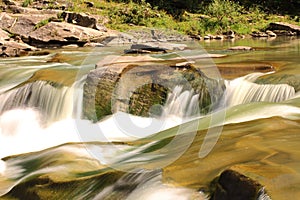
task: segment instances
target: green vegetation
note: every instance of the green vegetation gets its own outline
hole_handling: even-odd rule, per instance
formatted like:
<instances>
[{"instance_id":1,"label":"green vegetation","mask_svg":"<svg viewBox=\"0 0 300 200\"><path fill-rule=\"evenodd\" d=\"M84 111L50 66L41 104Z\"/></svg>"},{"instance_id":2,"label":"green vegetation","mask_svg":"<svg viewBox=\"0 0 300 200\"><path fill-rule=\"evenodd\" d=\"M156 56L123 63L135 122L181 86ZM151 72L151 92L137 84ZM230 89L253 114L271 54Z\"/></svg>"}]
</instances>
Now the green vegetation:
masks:
<instances>
[{"instance_id":1,"label":"green vegetation","mask_svg":"<svg viewBox=\"0 0 300 200\"><path fill-rule=\"evenodd\" d=\"M35 25L34 29L37 29L42 27L43 26L47 25L51 20L49 19L44 19L46 20L42 20Z\"/></svg>"},{"instance_id":2,"label":"green vegetation","mask_svg":"<svg viewBox=\"0 0 300 200\"><path fill-rule=\"evenodd\" d=\"M24 0L24 2L22 4L23 7L27 7L32 4L32 0Z\"/></svg>"},{"instance_id":3,"label":"green vegetation","mask_svg":"<svg viewBox=\"0 0 300 200\"><path fill-rule=\"evenodd\" d=\"M69 0L71 6L67 8L69 11L82 12L103 16L103 23L109 28L122 31L126 31L131 29L145 27L164 28L178 31L184 34L194 35L215 34L220 34L232 30L239 34L248 34L257 31L265 30L270 22L279 21L283 21L300 25L298 15L276 15L262 9L261 5L266 4L252 3L246 0L242 0L240 4L236 1L224 0L206 0L202 1L196 0L177 1L145 0L110 0L104 1L94 0L90 0L94 6L89 8L84 0ZM46 21L38 24L37 28L47 23ZM32 0L25 0L26 3ZM272 5L275 6L273 1Z\"/></svg>"}]
</instances>

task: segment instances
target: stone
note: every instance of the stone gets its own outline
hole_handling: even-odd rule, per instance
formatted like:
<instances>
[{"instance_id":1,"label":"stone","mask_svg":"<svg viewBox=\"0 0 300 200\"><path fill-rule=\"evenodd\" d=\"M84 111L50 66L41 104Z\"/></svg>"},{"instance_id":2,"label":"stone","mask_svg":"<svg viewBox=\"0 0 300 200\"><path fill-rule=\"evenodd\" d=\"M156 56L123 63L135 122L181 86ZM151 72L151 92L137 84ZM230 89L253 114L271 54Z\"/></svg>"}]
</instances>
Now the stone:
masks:
<instances>
[{"instance_id":1,"label":"stone","mask_svg":"<svg viewBox=\"0 0 300 200\"><path fill-rule=\"evenodd\" d=\"M73 49L80 47L76 44L68 44L70 45L66 45L62 46L62 48L66 48Z\"/></svg>"},{"instance_id":2,"label":"stone","mask_svg":"<svg viewBox=\"0 0 300 200\"><path fill-rule=\"evenodd\" d=\"M298 25L291 24L284 22L273 22L269 24L268 29L273 31L276 30L284 30L294 32L298 35L300 35L300 26Z\"/></svg>"},{"instance_id":3,"label":"stone","mask_svg":"<svg viewBox=\"0 0 300 200\"><path fill-rule=\"evenodd\" d=\"M88 7L94 7L94 3L89 1L85 1L84 4Z\"/></svg>"},{"instance_id":4,"label":"stone","mask_svg":"<svg viewBox=\"0 0 300 200\"><path fill-rule=\"evenodd\" d=\"M217 40L223 40L224 38L225 37L221 35L218 35L214 38Z\"/></svg>"},{"instance_id":5,"label":"stone","mask_svg":"<svg viewBox=\"0 0 300 200\"><path fill-rule=\"evenodd\" d=\"M185 90L190 90L193 88L196 93L199 93L199 105L201 112L207 112L213 106L213 102L217 102L216 99L221 98L223 91L223 85L216 80L208 78L201 72L193 66L191 62L184 62L182 60L165 60L153 58L149 56L110 56L102 60L97 63L96 69L89 72L84 87L84 93L83 112L85 117L96 122L105 116L119 111L147 117L151 116L151 107L158 104L164 105L168 93L177 85L183 85ZM208 87L212 87L214 91L214 96L210 96Z\"/></svg>"},{"instance_id":6,"label":"stone","mask_svg":"<svg viewBox=\"0 0 300 200\"><path fill-rule=\"evenodd\" d=\"M127 49L129 50L124 50L124 53L127 54L149 54L154 52L152 51L140 49Z\"/></svg>"},{"instance_id":7,"label":"stone","mask_svg":"<svg viewBox=\"0 0 300 200\"><path fill-rule=\"evenodd\" d=\"M231 30L225 33L227 39L234 39L235 37L235 32Z\"/></svg>"},{"instance_id":8,"label":"stone","mask_svg":"<svg viewBox=\"0 0 300 200\"><path fill-rule=\"evenodd\" d=\"M205 35L203 39L206 40L211 40L211 36L209 35Z\"/></svg>"},{"instance_id":9,"label":"stone","mask_svg":"<svg viewBox=\"0 0 300 200\"><path fill-rule=\"evenodd\" d=\"M248 50L246 51L253 50L253 48L248 46L236 46L228 48L228 50L237 51L243 51Z\"/></svg>"},{"instance_id":10,"label":"stone","mask_svg":"<svg viewBox=\"0 0 300 200\"><path fill-rule=\"evenodd\" d=\"M210 199L213 200L242 200L259 199L259 197L264 196L265 200L269 199L265 193L263 186L257 182L233 170L226 170L221 173L221 175L213 182L212 183L213 191L212 195Z\"/></svg>"},{"instance_id":11,"label":"stone","mask_svg":"<svg viewBox=\"0 0 300 200\"><path fill-rule=\"evenodd\" d=\"M202 38L200 35L195 35L191 36L192 38L200 41Z\"/></svg>"},{"instance_id":12,"label":"stone","mask_svg":"<svg viewBox=\"0 0 300 200\"><path fill-rule=\"evenodd\" d=\"M265 32L261 32L253 31L255 32L251 33L251 36L254 37L268 37L268 34L264 33Z\"/></svg>"},{"instance_id":13,"label":"stone","mask_svg":"<svg viewBox=\"0 0 300 200\"><path fill-rule=\"evenodd\" d=\"M84 27L64 22L58 23L60 22L50 22L44 26L34 31L29 34L30 44L37 46L43 47L56 46L61 46L71 44L77 44L81 46L88 42L94 42L98 43L104 40L108 37L112 36L110 33L98 31L94 29Z\"/></svg>"},{"instance_id":14,"label":"stone","mask_svg":"<svg viewBox=\"0 0 300 200\"><path fill-rule=\"evenodd\" d=\"M6 5L16 5L16 3L14 1L10 0L3 0L3 3Z\"/></svg>"},{"instance_id":15,"label":"stone","mask_svg":"<svg viewBox=\"0 0 300 200\"><path fill-rule=\"evenodd\" d=\"M8 11L9 9L12 13L19 14L25 14L40 15L45 14L43 15L49 14L56 15L60 12L61 12L60 10L50 9L45 9L41 10L41 9L39 10L34 8L18 6L16 5L10 5L12 6L8 6Z\"/></svg>"},{"instance_id":16,"label":"stone","mask_svg":"<svg viewBox=\"0 0 300 200\"><path fill-rule=\"evenodd\" d=\"M41 22L41 21L51 19L49 18L54 17L57 15L51 14L43 14L45 15L39 14L18 14L10 15L7 13L1 13L0 16L0 28L9 31L12 35L16 35L21 36L22 40L26 42L28 42L28 35L36 29L36 25Z\"/></svg>"},{"instance_id":17,"label":"stone","mask_svg":"<svg viewBox=\"0 0 300 200\"><path fill-rule=\"evenodd\" d=\"M29 52L33 51L37 51L38 49L29 45L25 44L26 43L21 43L14 41L1 41L0 39L0 47L1 49L0 53L0 57L15 57L24 56L29 54Z\"/></svg>"},{"instance_id":18,"label":"stone","mask_svg":"<svg viewBox=\"0 0 300 200\"><path fill-rule=\"evenodd\" d=\"M151 43L147 43L135 44L131 45L130 49L129 50L125 50L125 53L153 53L151 52L161 53L159 52L165 53L168 51L184 50L186 47L186 45L182 44L169 43L165 42L166 43L158 42L155 42Z\"/></svg>"},{"instance_id":19,"label":"stone","mask_svg":"<svg viewBox=\"0 0 300 200\"><path fill-rule=\"evenodd\" d=\"M269 30L267 30L266 33L269 37L276 37L277 35L273 32Z\"/></svg>"},{"instance_id":20,"label":"stone","mask_svg":"<svg viewBox=\"0 0 300 200\"><path fill-rule=\"evenodd\" d=\"M71 12L64 11L61 15L60 13L60 18L61 18L67 22L70 23L85 27L96 29L97 29L97 22L96 18L95 18L83 13L79 13Z\"/></svg>"},{"instance_id":21,"label":"stone","mask_svg":"<svg viewBox=\"0 0 300 200\"><path fill-rule=\"evenodd\" d=\"M101 43L97 43L89 42L85 44L84 43L84 47L104 47L105 45Z\"/></svg>"},{"instance_id":22,"label":"stone","mask_svg":"<svg viewBox=\"0 0 300 200\"><path fill-rule=\"evenodd\" d=\"M7 40L9 40L10 39L9 34L9 33L1 29L0 30L0 41Z\"/></svg>"},{"instance_id":23,"label":"stone","mask_svg":"<svg viewBox=\"0 0 300 200\"><path fill-rule=\"evenodd\" d=\"M7 13L5 12L1 12L0 15L0 28L6 30L10 30L10 28L14 25L12 24L16 23L17 19L16 19L12 17Z\"/></svg>"}]
</instances>

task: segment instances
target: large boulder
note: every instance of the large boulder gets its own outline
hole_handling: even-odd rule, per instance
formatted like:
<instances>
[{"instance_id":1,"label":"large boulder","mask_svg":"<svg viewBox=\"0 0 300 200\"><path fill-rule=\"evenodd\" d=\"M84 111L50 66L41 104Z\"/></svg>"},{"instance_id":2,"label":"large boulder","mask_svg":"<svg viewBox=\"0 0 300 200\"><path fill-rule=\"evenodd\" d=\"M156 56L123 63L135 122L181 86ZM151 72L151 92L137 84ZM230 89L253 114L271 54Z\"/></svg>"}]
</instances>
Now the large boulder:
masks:
<instances>
[{"instance_id":1,"label":"large boulder","mask_svg":"<svg viewBox=\"0 0 300 200\"><path fill-rule=\"evenodd\" d=\"M4 12L0 14L0 28L8 31L13 35L17 35L21 37L23 41L28 42L28 37L30 33L34 31L37 27L37 25L44 21L45 22L51 18L55 18L56 14L9 14Z\"/></svg>"},{"instance_id":2,"label":"large boulder","mask_svg":"<svg viewBox=\"0 0 300 200\"><path fill-rule=\"evenodd\" d=\"M176 60L167 60L155 59L149 56L119 56L121 57L107 59L108 63L104 60L97 64L97 68L89 72L84 88L84 94L83 111L86 118L96 121L107 115L118 111L127 112L135 115L144 116L151 116L151 114L160 114L158 113L151 113L154 105L164 105L169 92L177 85L182 85L184 90L193 90L199 94L199 107L202 112L207 113L212 107L221 97L223 93L224 85L216 80L208 78L200 71L187 62L180 63Z\"/></svg>"},{"instance_id":3,"label":"large boulder","mask_svg":"<svg viewBox=\"0 0 300 200\"><path fill-rule=\"evenodd\" d=\"M76 44L82 46L88 42L97 43L104 42L111 40L110 38L114 38L117 32L109 31L97 24L97 20L94 18L88 18L92 21L79 21L78 25L71 23L64 22L60 22L57 18L57 13L45 12L43 10L42 14L32 13L25 13L13 14L4 12L0 13L0 28L9 32L12 37L20 37L22 41L34 46L41 47L58 47L71 44ZM83 25L88 26L83 28ZM98 27L98 30L94 29ZM67 15L71 15L70 13Z\"/></svg>"},{"instance_id":4,"label":"large boulder","mask_svg":"<svg viewBox=\"0 0 300 200\"><path fill-rule=\"evenodd\" d=\"M114 37L109 33L108 33L89 28L84 27L64 22L50 22L42 27L35 30L29 34L29 43L35 46L47 47L52 46L61 46L71 44L77 44L81 46L88 42L101 42L109 37Z\"/></svg>"},{"instance_id":5,"label":"large boulder","mask_svg":"<svg viewBox=\"0 0 300 200\"><path fill-rule=\"evenodd\" d=\"M297 33L295 34L300 35L300 26L292 24L291 24L284 22L272 22L271 24L270 22L268 29L271 30L283 30L288 31L293 33Z\"/></svg>"}]
</instances>

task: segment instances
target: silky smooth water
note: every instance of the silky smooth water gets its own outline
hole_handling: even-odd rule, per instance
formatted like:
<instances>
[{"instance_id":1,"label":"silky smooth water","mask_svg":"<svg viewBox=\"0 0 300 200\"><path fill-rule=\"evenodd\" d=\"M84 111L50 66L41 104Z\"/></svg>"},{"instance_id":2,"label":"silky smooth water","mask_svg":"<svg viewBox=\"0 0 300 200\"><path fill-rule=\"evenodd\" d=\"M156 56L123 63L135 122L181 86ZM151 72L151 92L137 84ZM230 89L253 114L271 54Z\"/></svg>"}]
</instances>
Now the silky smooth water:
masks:
<instances>
[{"instance_id":1,"label":"silky smooth water","mask_svg":"<svg viewBox=\"0 0 300 200\"><path fill-rule=\"evenodd\" d=\"M224 169L231 168L246 174L263 184L273 199L288 199L300 195L300 152L298 148L300 141L300 105L299 92L287 84L255 84L257 78L274 74L300 74L299 57L299 39L291 40L281 40L277 41L259 41L245 40L229 43L202 43L209 53L222 53L229 56L221 58L196 60L195 65L210 77L222 78L213 63L227 63L268 62L277 71L270 73L258 73L254 70L247 75L240 77L240 73L231 75L225 80L226 90L220 105L207 115L200 114L197 105L198 94L193 91L183 91L182 86L177 86L169 95L161 116L150 118L139 117L119 112L107 117L96 123L83 119L81 114L82 90L87 72L94 68L95 63L108 55L121 53L123 47L100 48L91 52L87 49L60 52L59 58L63 62L53 62L54 54L42 57L28 57L2 60L0 66L1 79L0 84L0 159L0 196L7 198L27 199L40 197L44 199L155 199L159 198L170 199L204 199L208 196L197 189L208 187L208 183ZM246 43L259 47L256 51L246 52L233 52L225 50L230 46ZM190 50L184 55L194 55L200 52L197 45L190 45ZM119 122L131 122L134 126L129 128Z\"/></svg>"}]
</instances>

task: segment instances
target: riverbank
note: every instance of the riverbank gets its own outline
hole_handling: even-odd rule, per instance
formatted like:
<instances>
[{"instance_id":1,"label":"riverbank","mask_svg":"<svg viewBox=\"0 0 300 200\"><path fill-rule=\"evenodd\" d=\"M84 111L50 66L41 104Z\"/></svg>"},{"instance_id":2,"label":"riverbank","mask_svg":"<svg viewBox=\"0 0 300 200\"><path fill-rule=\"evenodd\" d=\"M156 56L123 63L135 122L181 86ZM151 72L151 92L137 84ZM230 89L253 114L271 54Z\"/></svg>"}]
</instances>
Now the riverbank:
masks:
<instances>
[{"instance_id":1,"label":"riverbank","mask_svg":"<svg viewBox=\"0 0 300 200\"><path fill-rule=\"evenodd\" d=\"M94 47L114 44L135 43L141 43L157 41L161 42L194 40L226 40L246 38L248 37L271 38L283 35L288 36L295 36L300 34L299 17L282 16L267 14L257 8L246 9L234 3L225 1L222 4L216 0L207 7L207 13L190 13L186 11L176 16L169 14L162 10L152 6L144 1L139 4L131 2L127 3L88 1L28 1L30 0L21 1L3 0L0 5L2 11L0 14L0 33L1 57L12 57L39 54L39 49L51 48L90 46Z\"/></svg>"}]
</instances>

